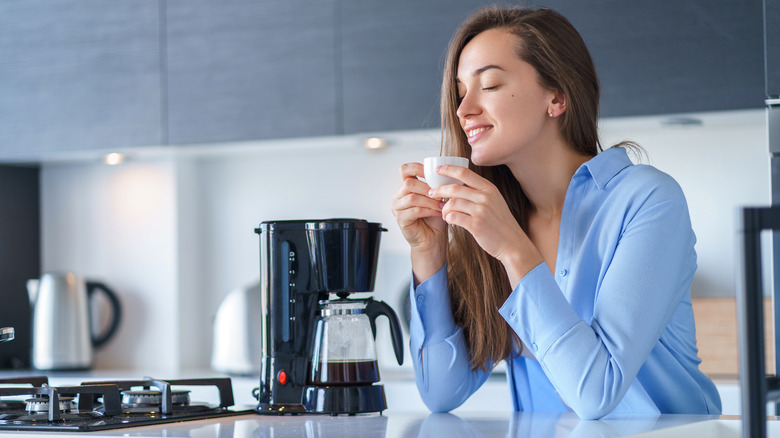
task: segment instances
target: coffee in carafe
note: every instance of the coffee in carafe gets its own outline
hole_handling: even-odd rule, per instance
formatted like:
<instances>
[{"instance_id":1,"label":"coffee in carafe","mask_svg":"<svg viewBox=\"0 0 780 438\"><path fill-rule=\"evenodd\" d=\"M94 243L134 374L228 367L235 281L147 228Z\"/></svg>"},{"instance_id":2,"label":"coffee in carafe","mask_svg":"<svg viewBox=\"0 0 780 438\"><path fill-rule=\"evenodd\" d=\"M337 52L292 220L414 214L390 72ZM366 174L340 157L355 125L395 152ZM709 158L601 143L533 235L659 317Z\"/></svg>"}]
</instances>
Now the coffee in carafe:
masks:
<instances>
[{"instance_id":1,"label":"coffee in carafe","mask_svg":"<svg viewBox=\"0 0 780 438\"><path fill-rule=\"evenodd\" d=\"M379 381L379 374L377 360L365 360L363 361L334 361L320 362L312 365L312 376L310 383L314 385L328 385L332 386L347 385L353 385L357 383L373 383Z\"/></svg>"}]
</instances>

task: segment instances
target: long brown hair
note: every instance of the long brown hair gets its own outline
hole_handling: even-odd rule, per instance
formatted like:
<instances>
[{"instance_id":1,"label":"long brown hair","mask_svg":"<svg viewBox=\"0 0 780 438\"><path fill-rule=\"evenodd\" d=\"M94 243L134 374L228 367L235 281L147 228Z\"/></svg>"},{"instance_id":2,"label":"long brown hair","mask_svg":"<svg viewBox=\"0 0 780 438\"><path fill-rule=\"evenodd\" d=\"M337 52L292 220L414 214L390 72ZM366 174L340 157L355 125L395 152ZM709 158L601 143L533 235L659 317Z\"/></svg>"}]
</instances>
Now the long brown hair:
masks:
<instances>
[{"instance_id":1,"label":"long brown hair","mask_svg":"<svg viewBox=\"0 0 780 438\"><path fill-rule=\"evenodd\" d=\"M547 8L499 7L494 6L478 10L461 25L450 41L443 78L441 107L442 125L442 154L471 157L471 149L456 113L459 103L456 76L460 55L466 44L478 34L489 29L502 29L517 36L516 55L536 69L541 86L549 89L563 92L567 106L558 120L562 138L575 150L586 155L595 156L601 149L597 127L599 95L599 84L593 63L584 42L572 24L560 14ZM504 268L500 262L485 252L467 231L457 226L449 226L449 242L447 248L448 282L455 321L464 331L465 339L470 351L472 368L483 368L512 355L512 331L497 311L512 291ZM503 195L513 215L523 229L527 229L527 216L530 204L520 185L507 166L476 166L472 164L471 169L495 184Z\"/></svg>"}]
</instances>

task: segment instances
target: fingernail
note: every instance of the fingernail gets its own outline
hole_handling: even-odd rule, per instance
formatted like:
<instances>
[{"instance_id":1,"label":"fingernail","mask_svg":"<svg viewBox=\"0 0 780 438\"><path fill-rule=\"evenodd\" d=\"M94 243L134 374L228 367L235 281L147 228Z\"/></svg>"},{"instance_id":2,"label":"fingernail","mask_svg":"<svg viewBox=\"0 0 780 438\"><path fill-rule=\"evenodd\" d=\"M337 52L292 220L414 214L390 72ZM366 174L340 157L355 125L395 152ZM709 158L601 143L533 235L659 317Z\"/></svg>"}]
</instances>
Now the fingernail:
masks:
<instances>
[{"instance_id":1,"label":"fingernail","mask_svg":"<svg viewBox=\"0 0 780 438\"><path fill-rule=\"evenodd\" d=\"M443 167L442 165L438 165L437 167L436 165L435 171L438 173Z\"/></svg>"},{"instance_id":2,"label":"fingernail","mask_svg":"<svg viewBox=\"0 0 780 438\"><path fill-rule=\"evenodd\" d=\"M434 191L435 190L431 189L428 192L428 196L431 197L433 197Z\"/></svg>"}]
</instances>

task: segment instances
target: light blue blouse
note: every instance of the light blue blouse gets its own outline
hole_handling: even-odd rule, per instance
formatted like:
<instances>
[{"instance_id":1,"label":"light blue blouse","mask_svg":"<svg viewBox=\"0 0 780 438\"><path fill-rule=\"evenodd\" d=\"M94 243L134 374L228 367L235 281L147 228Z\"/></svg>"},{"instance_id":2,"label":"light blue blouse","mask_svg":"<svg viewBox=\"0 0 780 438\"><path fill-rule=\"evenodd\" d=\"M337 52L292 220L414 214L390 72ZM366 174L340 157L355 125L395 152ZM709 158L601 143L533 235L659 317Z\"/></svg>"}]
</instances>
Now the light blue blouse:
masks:
<instances>
[{"instance_id":1,"label":"light blue blouse","mask_svg":"<svg viewBox=\"0 0 780 438\"><path fill-rule=\"evenodd\" d=\"M695 239L684 194L678 184L668 175L648 165L633 165L623 148L610 148L583 164L575 173L566 192L554 275L544 262L524 276L498 311L536 358L518 356L507 360L507 375L515 410L558 412L572 410L582 418L593 419L612 413L679 413L720 414L721 402L713 382L699 370L690 289L696 266ZM450 307L446 268L412 289L411 349L418 388L426 405L434 412L446 412L459 406L486 381L491 371L472 370L462 331L454 322Z\"/></svg>"}]
</instances>

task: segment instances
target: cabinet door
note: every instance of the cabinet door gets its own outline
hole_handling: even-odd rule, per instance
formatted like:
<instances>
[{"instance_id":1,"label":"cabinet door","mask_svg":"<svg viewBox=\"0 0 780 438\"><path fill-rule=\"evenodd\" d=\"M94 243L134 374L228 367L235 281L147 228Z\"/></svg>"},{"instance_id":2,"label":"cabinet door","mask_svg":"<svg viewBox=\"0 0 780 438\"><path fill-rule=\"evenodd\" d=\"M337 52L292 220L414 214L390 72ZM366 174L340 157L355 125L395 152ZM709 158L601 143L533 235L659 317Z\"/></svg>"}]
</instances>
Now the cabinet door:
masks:
<instances>
[{"instance_id":1,"label":"cabinet door","mask_svg":"<svg viewBox=\"0 0 780 438\"><path fill-rule=\"evenodd\" d=\"M173 144L231 141L336 134L336 85L333 17L335 7L332 0L305 1L301 0L230 0L224 1L202 0L168 0L166 4L167 28L167 70L169 142Z\"/></svg>"},{"instance_id":2,"label":"cabinet door","mask_svg":"<svg viewBox=\"0 0 780 438\"><path fill-rule=\"evenodd\" d=\"M572 21L587 43L595 62L602 86L601 116L620 116L759 108L763 107L763 27L761 18L762 0L690 0L672 1L638 0L631 1L617 0L584 1L578 0L546 0L538 2L557 10Z\"/></svg>"},{"instance_id":3,"label":"cabinet door","mask_svg":"<svg viewBox=\"0 0 780 438\"><path fill-rule=\"evenodd\" d=\"M764 2L765 14L765 29L766 83L766 93L767 97L780 98L780 2L768 0Z\"/></svg>"},{"instance_id":4,"label":"cabinet door","mask_svg":"<svg viewBox=\"0 0 780 438\"><path fill-rule=\"evenodd\" d=\"M42 0L11 1L1 0L0 5L0 156L36 156L42 152L109 148L140 145L156 145L161 143L161 112L159 30L159 0L61 0L54 2Z\"/></svg>"},{"instance_id":5,"label":"cabinet door","mask_svg":"<svg viewBox=\"0 0 780 438\"><path fill-rule=\"evenodd\" d=\"M342 0L340 10L342 59L341 70L343 81L343 124L345 133L428 128L440 126L439 101L443 66L448 42L457 27L472 11L489 2L458 0L432 0L428 1L404 0L388 1Z\"/></svg>"}]
</instances>

